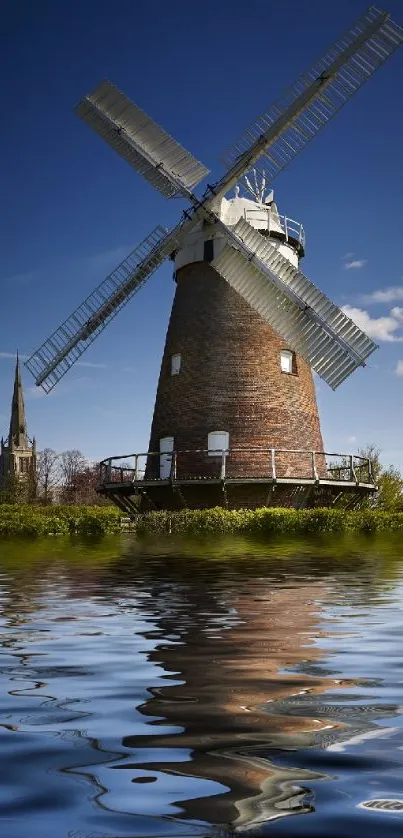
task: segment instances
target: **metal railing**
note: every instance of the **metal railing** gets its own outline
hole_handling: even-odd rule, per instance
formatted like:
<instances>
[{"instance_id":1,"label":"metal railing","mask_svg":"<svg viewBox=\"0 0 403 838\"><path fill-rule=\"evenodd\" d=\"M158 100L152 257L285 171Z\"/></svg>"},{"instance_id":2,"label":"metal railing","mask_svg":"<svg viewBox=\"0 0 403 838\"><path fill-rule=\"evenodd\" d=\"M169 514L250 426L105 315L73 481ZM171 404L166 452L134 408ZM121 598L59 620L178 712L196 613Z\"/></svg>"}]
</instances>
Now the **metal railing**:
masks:
<instances>
[{"instance_id":1,"label":"metal railing","mask_svg":"<svg viewBox=\"0 0 403 838\"><path fill-rule=\"evenodd\" d=\"M301 223L284 215L268 212L267 209L252 208L250 209L245 209L244 214L245 220L255 226L256 222L260 220L257 216L264 214L264 220L267 221L267 233L283 231L286 242L290 238L297 241L305 249L306 238L304 229Z\"/></svg>"},{"instance_id":2,"label":"metal railing","mask_svg":"<svg viewBox=\"0 0 403 838\"><path fill-rule=\"evenodd\" d=\"M114 483L138 483L142 481L163 482L187 480L194 480L269 479L275 482L279 480L287 481L310 480L319 483L330 481L340 483L375 485L372 461L368 458L356 455L303 450L248 447L224 450L196 449L174 450L170 452L145 452L126 455L118 455L107 458L100 463L100 483L104 485Z\"/></svg>"}]
</instances>

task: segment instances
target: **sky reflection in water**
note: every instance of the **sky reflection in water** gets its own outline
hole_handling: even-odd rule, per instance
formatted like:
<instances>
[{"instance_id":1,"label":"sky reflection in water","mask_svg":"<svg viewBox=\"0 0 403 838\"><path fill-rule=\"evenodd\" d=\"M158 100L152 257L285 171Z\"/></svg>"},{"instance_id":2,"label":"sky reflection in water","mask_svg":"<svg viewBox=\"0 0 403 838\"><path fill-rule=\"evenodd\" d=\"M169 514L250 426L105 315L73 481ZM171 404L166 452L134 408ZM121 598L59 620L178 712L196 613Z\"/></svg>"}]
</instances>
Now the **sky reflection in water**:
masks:
<instances>
[{"instance_id":1,"label":"sky reflection in water","mask_svg":"<svg viewBox=\"0 0 403 838\"><path fill-rule=\"evenodd\" d=\"M402 800L403 751L401 670L403 565L397 543L365 543L334 559L335 549L293 545L266 548L232 542L172 548L150 545L141 548L129 539L90 546L63 543L0 544L0 746L1 750L0 827L2 838L71 838L201 836L242 834L343 836L401 834L403 814L360 806L363 802L381 798Z\"/></svg>"}]
</instances>

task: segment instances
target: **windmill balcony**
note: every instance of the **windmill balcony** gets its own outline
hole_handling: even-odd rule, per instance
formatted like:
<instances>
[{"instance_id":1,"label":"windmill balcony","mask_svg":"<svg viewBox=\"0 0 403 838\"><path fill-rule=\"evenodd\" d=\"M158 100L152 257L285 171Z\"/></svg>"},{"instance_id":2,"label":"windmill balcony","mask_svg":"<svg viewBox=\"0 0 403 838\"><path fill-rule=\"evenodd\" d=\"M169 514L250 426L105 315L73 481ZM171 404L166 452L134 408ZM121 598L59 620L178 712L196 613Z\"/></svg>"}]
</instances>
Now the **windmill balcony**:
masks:
<instances>
[{"instance_id":1,"label":"windmill balcony","mask_svg":"<svg viewBox=\"0 0 403 838\"><path fill-rule=\"evenodd\" d=\"M356 506L363 496L376 490L371 460L357 455L298 450L251 447L212 451L207 449L175 450L169 453L149 452L109 457L100 463L99 493L107 496L126 512L132 514L149 509L199 508L217 506L232 508L268 506L286 506L301 507L338 505L343 497L343 505Z\"/></svg>"},{"instance_id":2,"label":"windmill balcony","mask_svg":"<svg viewBox=\"0 0 403 838\"><path fill-rule=\"evenodd\" d=\"M287 242L289 241L296 246L304 253L305 251L306 238L305 231L301 223L287 216L276 213L275 214L268 212L266 208L261 208L257 207L245 209L244 214L245 220L254 227L259 229L263 229L267 235L273 236L278 235ZM258 226L261 221L262 227Z\"/></svg>"}]
</instances>

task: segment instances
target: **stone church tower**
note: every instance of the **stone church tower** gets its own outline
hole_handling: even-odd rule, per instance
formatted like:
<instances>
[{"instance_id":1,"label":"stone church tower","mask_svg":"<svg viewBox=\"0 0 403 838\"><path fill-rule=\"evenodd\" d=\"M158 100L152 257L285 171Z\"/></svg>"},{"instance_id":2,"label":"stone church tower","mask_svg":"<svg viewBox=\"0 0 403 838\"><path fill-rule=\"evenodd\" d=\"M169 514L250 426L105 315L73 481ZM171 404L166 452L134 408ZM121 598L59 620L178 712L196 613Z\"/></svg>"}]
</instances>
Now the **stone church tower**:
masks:
<instances>
[{"instance_id":1,"label":"stone church tower","mask_svg":"<svg viewBox=\"0 0 403 838\"><path fill-rule=\"evenodd\" d=\"M1 439L0 448L0 488L7 488L14 479L28 483L29 479L35 477L36 457L36 449L35 440L28 437L19 359L17 354L9 431L7 440Z\"/></svg>"}]
</instances>

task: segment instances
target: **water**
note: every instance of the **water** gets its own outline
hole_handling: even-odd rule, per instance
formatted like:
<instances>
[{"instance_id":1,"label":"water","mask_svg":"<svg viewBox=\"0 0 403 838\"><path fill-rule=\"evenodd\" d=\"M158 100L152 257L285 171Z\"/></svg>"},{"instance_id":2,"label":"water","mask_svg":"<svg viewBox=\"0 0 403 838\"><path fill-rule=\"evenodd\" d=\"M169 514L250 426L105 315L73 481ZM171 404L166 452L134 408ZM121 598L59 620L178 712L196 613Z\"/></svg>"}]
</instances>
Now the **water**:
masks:
<instances>
[{"instance_id":1,"label":"water","mask_svg":"<svg viewBox=\"0 0 403 838\"><path fill-rule=\"evenodd\" d=\"M60 541L0 545L0 833L3 838L178 838L240 835L297 836L399 836L403 830L402 625L403 560L399 542L369 542L349 546L275 545L267 547L237 542L191 545L138 545L128 537L88 546Z\"/></svg>"}]
</instances>

